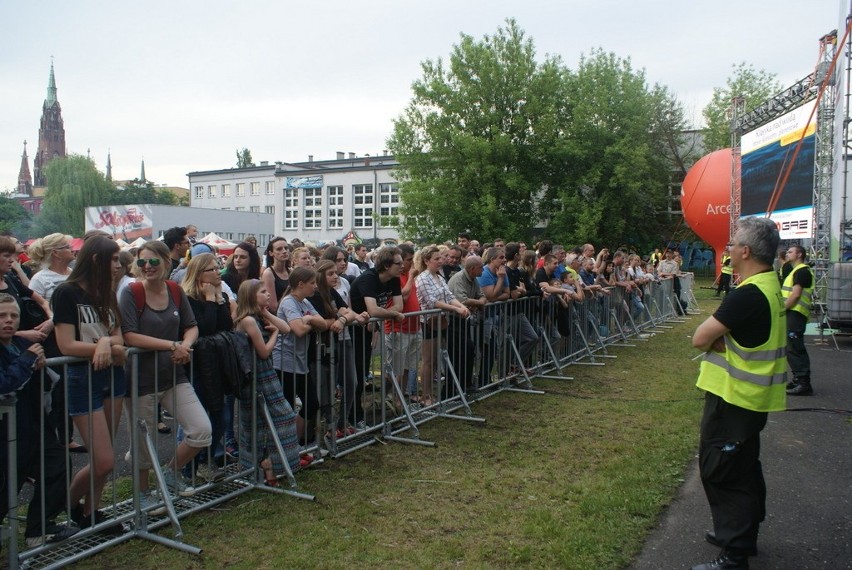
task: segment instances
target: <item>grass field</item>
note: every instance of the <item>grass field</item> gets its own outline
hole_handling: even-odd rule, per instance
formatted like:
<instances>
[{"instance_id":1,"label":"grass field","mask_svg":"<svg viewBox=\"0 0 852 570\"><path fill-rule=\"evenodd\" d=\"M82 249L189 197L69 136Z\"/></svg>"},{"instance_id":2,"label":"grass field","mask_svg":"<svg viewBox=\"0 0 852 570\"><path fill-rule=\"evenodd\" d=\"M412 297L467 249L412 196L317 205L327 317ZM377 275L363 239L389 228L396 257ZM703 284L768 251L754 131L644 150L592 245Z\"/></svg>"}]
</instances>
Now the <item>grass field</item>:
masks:
<instances>
[{"instance_id":1,"label":"grass field","mask_svg":"<svg viewBox=\"0 0 852 570\"><path fill-rule=\"evenodd\" d=\"M484 425L437 419L422 426L421 437L438 443L435 448L399 444L377 445L298 474L301 487L319 498L313 503L255 491L212 511L182 520L185 541L205 549L200 558L137 539L79 563L81 568L341 568L349 566L387 568L514 568L623 569L640 549L645 535L673 496L696 449L702 395L694 386L698 366L688 337L716 304L708 290L697 290L704 313L631 348L612 348L605 367L573 365L562 371L573 380L533 380L546 395L504 393L474 405L474 413L489 420Z\"/></svg>"}]
</instances>

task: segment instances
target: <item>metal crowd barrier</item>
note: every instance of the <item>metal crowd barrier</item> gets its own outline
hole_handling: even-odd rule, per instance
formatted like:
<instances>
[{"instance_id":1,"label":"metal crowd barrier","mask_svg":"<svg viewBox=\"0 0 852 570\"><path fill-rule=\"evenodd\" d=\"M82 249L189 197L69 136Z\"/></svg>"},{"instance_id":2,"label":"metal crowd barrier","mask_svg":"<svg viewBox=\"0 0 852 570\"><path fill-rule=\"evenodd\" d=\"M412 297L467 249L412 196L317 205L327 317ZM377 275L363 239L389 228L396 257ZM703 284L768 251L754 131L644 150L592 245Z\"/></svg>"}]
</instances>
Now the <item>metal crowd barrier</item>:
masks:
<instances>
[{"instance_id":1,"label":"metal crowd barrier","mask_svg":"<svg viewBox=\"0 0 852 570\"><path fill-rule=\"evenodd\" d=\"M475 414L471 405L500 393L544 394L532 384L534 378L574 380L562 372L569 365L602 365L614 358L607 349L614 346L632 346L680 319L671 279L645 284L640 295L617 287L585 295L584 300L563 304L552 296L546 299L530 297L490 304L467 318L437 310L405 314L406 332L397 334L381 319L372 319L368 326L350 324L344 333L317 334L308 345L309 373L298 376L287 397L300 410L299 453L312 455L314 464L322 461L324 456L341 457L381 440L427 446L435 444L421 438L420 425L438 418L484 423L488 420ZM238 404L231 415L238 441L249 442L248 449L240 449L244 462L229 463L218 442L222 429L214 424L219 410L207 410L216 439L206 451L206 460L190 469L186 481L195 491L190 497L167 492L167 477L181 477L179 471L166 472L160 464L176 455L178 433L164 438L155 434L156 418L140 418L140 396L135 388L126 400L130 409L113 435L114 463L100 504L103 520L66 539L28 547L19 535L17 477L34 475L38 482L46 482L45 452L52 437L64 450L69 435L41 409L40 472L19 474L14 460L7 464L9 511L0 531L10 568L58 568L135 537L197 554L201 549L185 541L180 520L255 489L311 500L315 497L299 490L296 478L285 460L281 486L269 486L255 459L245 462L245 454L258 459L258 426L269 430L276 453L286 457L269 409L262 395ZM71 479L88 461L89 455L64 453L62 513L56 519L60 524L71 510ZM139 464L142 449L155 460L151 461L158 501L142 503ZM0 411L7 420L7 455L15 458L14 399L0 399ZM50 367L66 379L69 366L83 365L91 376L90 362L66 357L47 360ZM138 387L138 359L145 351L128 349L130 386ZM29 509L37 508L43 522L48 501L42 484L40 493L29 502ZM46 367L37 378L46 394L53 380ZM155 379L157 388L174 389L175 375ZM67 382L57 384L64 392L62 422L68 415ZM255 360L252 391L256 396L257 364ZM90 476L86 490L94 494L95 481ZM172 536L153 533L168 526ZM244 425L252 426L250 434L239 433ZM683 291L692 291L688 278ZM191 365L187 377L195 378ZM43 535L51 534L43 523ZM89 418L88 430L96 424ZM422 376L430 373L431 383Z\"/></svg>"},{"instance_id":2,"label":"metal crowd barrier","mask_svg":"<svg viewBox=\"0 0 852 570\"><path fill-rule=\"evenodd\" d=\"M74 476L90 463L100 461L95 449L85 454L67 453L68 386L64 379L52 386L57 378L66 379L71 366L85 366L89 389L89 409L92 405L91 361L65 357L47 359L47 366L30 381L39 383L42 394L51 395L44 403L62 402L62 409L55 410L58 422L44 405L39 408L38 421L42 429L37 445L39 449L36 472L19 473L15 459L15 399L7 396L0 401L8 436L6 478L10 507L0 533L9 568L60 568L132 538L141 538L198 555L201 550L185 541L180 521L191 514L206 510L254 489L309 499L315 498L298 490L293 472L284 460L285 472L280 488L267 485L262 471L254 461L249 467L235 462L218 465L214 452L216 442L206 449L205 462L188 462L186 475L161 465L175 457L183 430L178 431L177 395L174 390L176 378L173 372L168 378L155 377L155 392L172 391L172 399L162 398L175 417L175 434L156 436L157 417L141 418L138 388L138 358L147 352L132 348L127 350L130 376L120 424L113 426L113 468L109 474L99 505L95 524L61 540L53 540L56 529L70 526L72 508L71 487ZM18 496L30 499L26 514L38 508L41 536L30 544L19 536L20 519L24 514L18 512ZM277 453L285 457L268 409L262 396L249 401L251 425L265 424L270 430ZM140 457L144 452L149 456L155 500L143 505L140 481ZM168 491L167 477L181 480L193 489L192 495ZM16 484L22 476L40 492L34 494L27 484L19 495ZM95 495L96 478L89 472L85 492ZM255 429L248 436L253 457L258 457ZM58 447L62 452L61 468L48 460ZM86 424L90 434L101 426L90 413ZM61 502L60 513L46 513L46 505ZM164 527L171 527L171 537L153 533ZM233 419L238 434L242 411L238 410ZM59 489L61 496L47 496L46 488ZM194 379L192 366L188 365L187 378ZM60 485L53 481L58 472L61 479ZM113 399L113 391L106 398Z\"/></svg>"}]
</instances>

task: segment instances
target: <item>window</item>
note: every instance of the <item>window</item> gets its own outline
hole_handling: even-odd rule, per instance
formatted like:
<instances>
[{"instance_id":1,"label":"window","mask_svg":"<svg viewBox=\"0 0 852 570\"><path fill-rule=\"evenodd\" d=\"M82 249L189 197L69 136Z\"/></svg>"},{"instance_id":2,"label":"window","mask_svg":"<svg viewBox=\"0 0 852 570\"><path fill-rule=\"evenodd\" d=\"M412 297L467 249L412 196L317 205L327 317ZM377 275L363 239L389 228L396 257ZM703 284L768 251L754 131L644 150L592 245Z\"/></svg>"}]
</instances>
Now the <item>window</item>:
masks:
<instances>
[{"instance_id":1,"label":"window","mask_svg":"<svg viewBox=\"0 0 852 570\"><path fill-rule=\"evenodd\" d=\"M327 227L330 229L337 228L343 228L343 186L328 186L328 193Z\"/></svg>"},{"instance_id":2,"label":"window","mask_svg":"<svg viewBox=\"0 0 852 570\"><path fill-rule=\"evenodd\" d=\"M237 211L245 211L245 208L243 207L235 207L234 210Z\"/></svg>"},{"instance_id":3,"label":"window","mask_svg":"<svg viewBox=\"0 0 852 570\"><path fill-rule=\"evenodd\" d=\"M236 186L236 197L244 197L245 195L245 183L237 183Z\"/></svg>"},{"instance_id":4,"label":"window","mask_svg":"<svg viewBox=\"0 0 852 570\"><path fill-rule=\"evenodd\" d=\"M353 185L353 227L358 228L369 228L373 227L373 184L365 184L363 185Z\"/></svg>"},{"instance_id":5,"label":"window","mask_svg":"<svg viewBox=\"0 0 852 570\"><path fill-rule=\"evenodd\" d=\"M212 199L217 197L217 186L215 185L209 185L208 188L208 198Z\"/></svg>"},{"instance_id":6,"label":"window","mask_svg":"<svg viewBox=\"0 0 852 570\"><path fill-rule=\"evenodd\" d=\"M381 183L379 186L380 208L380 215L382 218L389 217L397 217L399 208L399 189L397 183ZM385 223L389 223L391 220L385 220Z\"/></svg>"},{"instance_id":7,"label":"window","mask_svg":"<svg viewBox=\"0 0 852 570\"><path fill-rule=\"evenodd\" d=\"M250 185L250 192L251 196L259 196L260 194L260 182L251 182Z\"/></svg>"},{"instance_id":8,"label":"window","mask_svg":"<svg viewBox=\"0 0 852 570\"><path fill-rule=\"evenodd\" d=\"M266 195L274 195L275 193L275 183L272 181L268 181L265 183L265 187Z\"/></svg>"},{"instance_id":9,"label":"window","mask_svg":"<svg viewBox=\"0 0 852 570\"><path fill-rule=\"evenodd\" d=\"M322 228L322 188L304 188L304 228Z\"/></svg>"},{"instance_id":10,"label":"window","mask_svg":"<svg viewBox=\"0 0 852 570\"><path fill-rule=\"evenodd\" d=\"M265 206L265 213L272 214L276 213L275 212L275 206L272 206L269 205Z\"/></svg>"},{"instance_id":11,"label":"window","mask_svg":"<svg viewBox=\"0 0 852 570\"><path fill-rule=\"evenodd\" d=\"M284 188L284 229L298 229L299 225L299 205L298 188Z\"/></svg>"},{"instance_id":12,"label":"window","mask_svg":"<svg viewBox=\"0 0 852 570\"><path fill-rule=\"evenodd\" d=\"M260 211L260 206L250 206L249 209L250 212L259 213Z\"/></svg>"},{"instance_id":13,"label":"window","mask_svg":"<svg viewBox=\"0 0 852 570\"><path fill-rule=\"evenodd\" d=\"M204 193L203 195L204 190L203 186L195 186L194 191L195 189L195 193L194 196L196 199L200 199L204 197Z\"/></svg>"},{"instance_id":14,"label":"window","mask_svg":"<svg viewBox=\"0 0 852 570\"><path fill-rule=\"evenodd\" d=\"M241 242L243 241L245 237L245 233L238 233L237 235L237 239Z\"/></svg>"},{"instance_id":15,"label":"window","mask_svg":"<svg viewBox=\"0 0 852 570\"><path fill-rule=\"evenodd\" d=\"M223 184L221 187L221 194L223 198L229 198L231 195L231 188L230 184Z\"/></svg>"}]
</instances>

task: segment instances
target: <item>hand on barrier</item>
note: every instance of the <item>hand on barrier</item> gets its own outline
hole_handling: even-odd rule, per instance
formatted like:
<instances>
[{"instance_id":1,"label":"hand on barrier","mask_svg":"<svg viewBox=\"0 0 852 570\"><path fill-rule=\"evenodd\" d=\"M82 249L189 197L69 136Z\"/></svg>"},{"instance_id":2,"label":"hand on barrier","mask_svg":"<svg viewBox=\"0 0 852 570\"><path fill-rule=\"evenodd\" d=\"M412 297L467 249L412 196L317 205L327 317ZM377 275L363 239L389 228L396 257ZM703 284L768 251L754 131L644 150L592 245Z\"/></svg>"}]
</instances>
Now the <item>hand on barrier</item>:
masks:
<instances>
[{"instance_id":1,"label":"hand on barrier","mask_svg":"<svg viewBox=\"0 0 852 570\"><path fill-rule=\"evenodd\" d=\"M355 320L358 323L363 325L369 321L370 317L369 312L365 311L361 313L356 315Z\"/></svg>"},{"instance_id":2,"label":"hand on barrier","mask_svg":"<svg viewBox=\"0 0 852 570\"><path fill-rule=\"evenodd\" d=\"M93 368L95 370L101 370L109 367L112 363L112 351L109 336L103 336L98 339L95 351L92 358Z\"/></svg>"},{"instance_id":3,"label":"hand on barrier","mask_svg":"<svg viewBox=\"0 0 852 570\"><path fill-rule=\"evenodd\" d=\"M113 345L111 348L112 364L116 366L124 366L126 362L126 350L124 346L118 345Z\"/></svg>"},{"instance_id":4,"label":"hand on barrier","mask_svg":"<svg viewBox=\"0 0 852 570\"><path fill-rule=\"evenodd\" d=\"M177 364L185 364L189 362L191 358L192 349L184 346L183 344L177 343L172 353L172 360Z\"/></svg>"},{"instance_id":5,"label":"hand on barrier","mask_svg":"<svg viewBox=\"0 0 852 570\"><path fill-rule=\"evenodd\" d=\"M28 347L27 350L32 353L36 356L36 360L34 364L34 369L40 369L44 367L45 361L45 356L44 349L41 344L36 343Z\"/></svg>"}]
</instances>

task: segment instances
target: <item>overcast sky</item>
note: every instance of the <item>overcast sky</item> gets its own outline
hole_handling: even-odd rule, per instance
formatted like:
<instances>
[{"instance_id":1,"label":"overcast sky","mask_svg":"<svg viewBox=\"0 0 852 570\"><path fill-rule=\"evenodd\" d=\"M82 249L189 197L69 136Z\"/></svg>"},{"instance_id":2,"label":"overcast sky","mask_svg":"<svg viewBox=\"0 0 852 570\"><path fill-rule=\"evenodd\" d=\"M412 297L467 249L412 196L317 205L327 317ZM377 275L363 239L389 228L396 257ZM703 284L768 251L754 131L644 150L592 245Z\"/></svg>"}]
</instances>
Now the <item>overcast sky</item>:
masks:
<instances>
[{"instance_id":1,"label":"overcast sky","mask_svg":"<svg viewBox=\"0 0 852 570\"><path fill-rule=\"evenodd\" d=\"M394 119L409 102L411 82L420 76L420 62L447 56L462 32L477 38L495 31L511 16L534 42L538 55L557 54L574 70L580 55L598 47L631 60L635 68L644 68L649 83L666 84L683 103L696 126L715 86L724 86L734 64L745 61L774 74L786 86L811 73L819 55L818 38L837 27L848 0L720 0L714 3L681 0L448 0L341 2L147 0L139 2L81 0L77 2L6 0L0 8L0 190L16 187L23 141L27 139L30 164L37 147L39 124L52 55L69 153L91 154L101 171L111 150L114 179L137 178L144 157L147 178L157 183L187 187L187 172L233 167L236 148L249 147L255 160L294 162L334 158L336 151L375 155L383 150Z\"/></svg>"}]
</instances>

